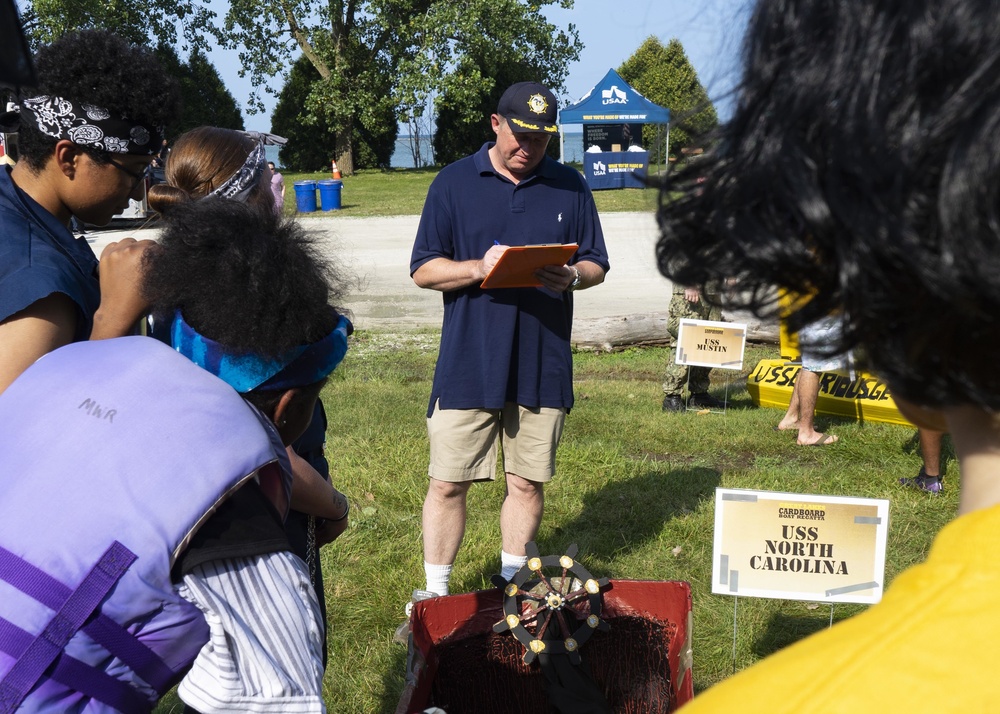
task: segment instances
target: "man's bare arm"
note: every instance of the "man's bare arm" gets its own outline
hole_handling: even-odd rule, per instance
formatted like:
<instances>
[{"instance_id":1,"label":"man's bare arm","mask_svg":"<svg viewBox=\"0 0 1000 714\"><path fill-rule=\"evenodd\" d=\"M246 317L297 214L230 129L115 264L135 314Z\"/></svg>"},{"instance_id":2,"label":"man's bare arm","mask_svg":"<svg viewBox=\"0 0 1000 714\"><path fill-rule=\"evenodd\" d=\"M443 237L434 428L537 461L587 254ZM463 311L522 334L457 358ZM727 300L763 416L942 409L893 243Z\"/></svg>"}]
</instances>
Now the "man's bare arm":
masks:
<instances>
[{"instance_id":1,"label":"man's bare arm","mask_svg":"<svg viewBox=\"0 0 1000 714\"><path fill-rule=\"evenodd\" d=\"M508 246L496 245L489 249L481 260L456 261L445 258L435 258L421 265L413 274L413 280L419 287L446 292L460 289L480 282L487 276Z\"/></svg>"}]
</instances>

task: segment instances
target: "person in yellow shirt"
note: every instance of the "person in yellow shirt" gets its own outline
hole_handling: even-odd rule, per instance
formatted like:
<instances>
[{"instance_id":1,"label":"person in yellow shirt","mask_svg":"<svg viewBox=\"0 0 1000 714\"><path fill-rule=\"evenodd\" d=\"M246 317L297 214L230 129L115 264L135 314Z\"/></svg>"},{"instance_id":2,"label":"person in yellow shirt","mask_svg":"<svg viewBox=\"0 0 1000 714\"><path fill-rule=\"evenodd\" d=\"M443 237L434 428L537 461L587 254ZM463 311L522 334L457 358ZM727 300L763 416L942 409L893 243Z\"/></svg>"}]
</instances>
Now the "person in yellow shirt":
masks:
<instances>
[{"instance_id":1,"label":"person in yellow shirt","mask_svg":"<svg viewBox=\"0 0 1000 714\"><path fill-rule=\"evenodd\" d=\"M865 612L783 650L697 696L683 711L697 712L982 712L998 710L1000 687L993 656L1000 641L1000 568L991 561L1000 528L1000 375L994 346L1000 327L1000 160L996 138L1000 120L1000 14L996 3L965 0L756 0L744 48L745 65L732 119L723 126L695 170L681 170L665 182L658 217L662 233L657 248L659 268L669 280L698 287L734 275L738 284L724 306L774 315L774 287L812 297L787 320L792 331L830 315L842 316L843 331L830 345L831 354L861 347L869 369L886 382L903 414L921 428L949 432L959 462L960 484L959 516L937 535L926 561L903 572L888 587L881 602Z\"/></svg>"}]
</instances>

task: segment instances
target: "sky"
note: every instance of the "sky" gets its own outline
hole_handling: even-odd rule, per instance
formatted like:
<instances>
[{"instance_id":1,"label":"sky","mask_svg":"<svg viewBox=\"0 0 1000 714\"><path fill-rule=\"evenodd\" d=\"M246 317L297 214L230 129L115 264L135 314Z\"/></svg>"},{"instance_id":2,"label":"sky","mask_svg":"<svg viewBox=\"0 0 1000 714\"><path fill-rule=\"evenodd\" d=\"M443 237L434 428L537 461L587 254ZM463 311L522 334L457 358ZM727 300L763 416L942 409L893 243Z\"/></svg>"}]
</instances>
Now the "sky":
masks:
<instances>
[{"instance_id":1,"label":"sky","mask_svg":"<svg viewBox=\"0 0 1000 714\"><path fill-rule=\"evenodd\" d=\"M741 39L748 19L750 0L576 0L572 11L550 6L545 14L555 25L565 28L571 23L575 24L584 47L579 60L570 64L565 93L559 100L579 101L612 68L616 68L632 55L649 36L656 36L665 46L673 37L679 39L702 84L715 104L721 120L729 119L731 104L727 95L735 86ZM249 81L238 77L239 63L236 52L214 49L209 55L227 87L241 106L245 108L252 88ZM276 102L276 97L261 93L267 111L262 114L249 114L244 108L244 120L247 130L269 131L271 114ZM281 87L282 78L274 78L274 86ZM228 3L213 2L224 7Z\"/></svg>"}]
</instances>

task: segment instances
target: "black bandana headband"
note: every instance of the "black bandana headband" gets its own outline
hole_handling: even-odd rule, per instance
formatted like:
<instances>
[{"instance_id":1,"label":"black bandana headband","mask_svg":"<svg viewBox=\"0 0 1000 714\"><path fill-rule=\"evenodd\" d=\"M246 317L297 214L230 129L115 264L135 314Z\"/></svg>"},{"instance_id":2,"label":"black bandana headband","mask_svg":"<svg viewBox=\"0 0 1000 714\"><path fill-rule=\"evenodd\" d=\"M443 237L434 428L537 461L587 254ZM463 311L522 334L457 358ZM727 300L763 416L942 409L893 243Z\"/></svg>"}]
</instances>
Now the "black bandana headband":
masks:
<instances>
[{"instance_id":1,"label":"black bandana headband","mask_svg":"<svg viewBox=\"0 0 1000 714\"><path fill-rule=\"evenodd\" d=\"M48 94L29 98L20 98L17 107L21 120L46 135L58 139L67 139L77 144L112 153L144 155L153 155L160 149L163 133L163 127L151 127L122 116L115 117L107 110L90 104L80 103Z\"/></svg>"}]
</instances>

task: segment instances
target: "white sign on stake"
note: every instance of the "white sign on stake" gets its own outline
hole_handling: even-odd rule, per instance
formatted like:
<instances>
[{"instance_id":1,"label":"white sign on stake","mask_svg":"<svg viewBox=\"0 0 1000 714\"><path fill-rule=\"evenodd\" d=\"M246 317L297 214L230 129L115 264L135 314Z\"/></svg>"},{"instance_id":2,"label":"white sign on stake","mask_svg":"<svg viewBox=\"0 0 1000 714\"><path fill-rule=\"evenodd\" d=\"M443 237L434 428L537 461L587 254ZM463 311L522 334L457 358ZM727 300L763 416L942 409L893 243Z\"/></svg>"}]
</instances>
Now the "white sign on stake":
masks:
<instances>
[{"instance_id":1,"label":"white sign on stake","mask_svg":"<svg viewBox=\"0 0 1000 714\"><path fill-rule=\"evenodd\" d=\"M877 603L883 594L889 500L718 488L716 492L712 592L717 594L836 603Z\"/></svg>"},{"instance_id":2,"label":"white sign on stake","mask_svg":"<svg viewBox=\"0 0 1000 714\"><path fill-rule=\"evenodd\" d=\"M700 320L680 319L675 360L677 364L738 370L742 370L747 328L746 324Z\"/></svg>"}]
</instances>

